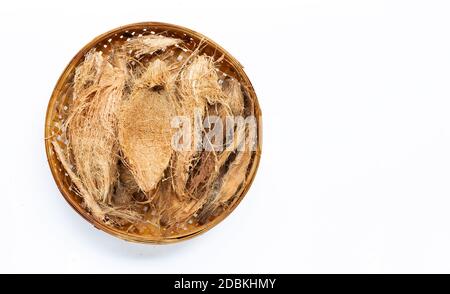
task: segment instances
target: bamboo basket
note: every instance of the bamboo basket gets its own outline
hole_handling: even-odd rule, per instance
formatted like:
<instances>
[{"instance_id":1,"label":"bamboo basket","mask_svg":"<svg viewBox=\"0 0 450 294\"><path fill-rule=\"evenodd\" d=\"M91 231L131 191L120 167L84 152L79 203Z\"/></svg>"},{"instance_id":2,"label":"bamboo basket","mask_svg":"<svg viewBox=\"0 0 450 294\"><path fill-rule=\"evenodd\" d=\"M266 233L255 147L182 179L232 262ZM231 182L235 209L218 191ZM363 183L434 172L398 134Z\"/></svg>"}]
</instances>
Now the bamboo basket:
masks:
<instances>
[{"instance_id":1,"label":"bamboo basket","mask_svg":"<svg viewBox=\"0 0 450 294\"><path fill-rule=\"evenodd\" d=\"M98 229L124 240L143 243L164 244L186 240L205 232L219 223L233 211L246 194L255 176L260 161L262 132L261 121L261 112L255 92L248 77L245 73L241 64L219 45L199 33L183 27L166 23L152 22L143 22L120 27L98 36L80 50L70 62L61 75L54 89L48 105L45 124L45 145L48 162L55 182L66 201L86 220L92 224ZM219 66L220 71L234 78L247 88L247 94L254 102L254 112L257 119L258 133L256 150L253 155L247 184L236 197L232 204L217 217L213 220L203 225L199 225L181 234L165 237L132 233L105 224L95 219L82 205L82 200L72 189L71 181L54 152L50 139L59 136L61 132L61 124L67 116L67 110L71 103L67 93L74 70L83 59L85 54L93 48L105 52L113 44L121 44L133 36L155 34L182 39L190 50L196 48L201 41L204 45L202 52L217 59L224 56Z\"/></svg>"}]
</instances>

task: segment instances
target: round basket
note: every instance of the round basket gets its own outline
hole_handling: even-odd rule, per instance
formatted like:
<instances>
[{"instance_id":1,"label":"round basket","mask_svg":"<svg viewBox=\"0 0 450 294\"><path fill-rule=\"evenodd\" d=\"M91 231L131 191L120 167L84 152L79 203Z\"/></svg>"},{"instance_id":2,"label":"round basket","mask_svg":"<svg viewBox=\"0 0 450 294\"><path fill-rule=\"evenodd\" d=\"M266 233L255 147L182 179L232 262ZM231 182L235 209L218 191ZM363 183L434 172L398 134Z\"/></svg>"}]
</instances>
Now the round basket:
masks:
<instances>
[{"instance_id":1,"label":"round basket","mask_svg":"<svg viewBox=\"0 0 450 294\"><path fill-rule=\"evenodd\" d=\"M54 89L48 105L45 126L45 144L48 161L51 171L57 186L68 203L85 219L99 229L112 235L128 241L160 244L171 243L192 238L210 229L228 216L241 201L248 190L254 178L260 160L262 132L261 123L261 112L255 92L248 77L245 73L241 64L220 46L203 35L186 28L170 24L154 22L143 22L120 27L103 34L97 37L81 49L70 62L61 75ZM254 102L254 108L253 112L257 118L258 129L257 144L249 170L248 180L228 208L213 220L203 225L199 225L182 233L168 237L164 237L147 234L131 233L121 229L109 226L94 218L82 205L82 200L73 190L71 181L61 164L55 153L50 139L61 135L61 125L67 116L67 110L70 106L71 101L66 94L71 85L71 80L75 69L80 63L88 51L95 48L104 52L113 44L121 44L136 35L158 34L164 36L182 39L188 49L194 49L201 43L203 53L212 57L216 60L220 60L219 70L240 82L247 89L246 93Z\"/></svg>"}]
</instances>

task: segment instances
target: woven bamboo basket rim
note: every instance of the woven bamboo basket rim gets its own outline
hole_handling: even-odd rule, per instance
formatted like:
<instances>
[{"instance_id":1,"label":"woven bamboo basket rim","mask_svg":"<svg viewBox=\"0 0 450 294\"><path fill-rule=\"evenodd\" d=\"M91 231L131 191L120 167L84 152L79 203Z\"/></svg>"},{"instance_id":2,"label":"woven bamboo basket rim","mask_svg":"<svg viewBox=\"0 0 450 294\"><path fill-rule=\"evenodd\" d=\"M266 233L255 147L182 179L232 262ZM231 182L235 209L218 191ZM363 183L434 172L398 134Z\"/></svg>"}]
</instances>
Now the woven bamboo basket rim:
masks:
<instances>
[{"instance_id":1,"label":"woven bamboo basket rim","mask_svg":"<svg viewBox=\"0 0 450 294\"><path fill-rule=\"evenodd\" d=\"M190 239L207 231L218 224L230 214L240 203L248 191L254 179L260 162L262 146L262 131L261 112L257 97L253 87L241 64L235 58L219 45L202 34L181 26L159 22L140 22L119 27L102 34L95 38L81 49L72 59L66 67L57 82L52 93L47 109L45 123L45 146L48 163L53 177L57 186L64 198L74 210L97 229L124 240L141 243L162 244L173 243ZM98 48L103 44L107 44L107 41L118 36L131 31L143 31L150 30L157 33L163 33L170 36L175 36L189 38L194 42L203 42L206 46L205 52L209 51L210 55L224 55L223 62L226 64L227 70L231 70L231 74L240 82L245 85L247 93L254 103L254 114L257 119L257 144L256 149L245 187L228 208L210 222L200 226L193 231L173 236L158 236L142 235L126 232L115 227L109 226L97 220L81 206L79 198L70 188L68 184L63 170L59 167L60 163L53 149L50 138L54 136L52 133L52 122L55 122L56 114L56 106L61 94L67 83L73 71L83 58L86 53L94 47Z\"/></svg>"}]
</instances>

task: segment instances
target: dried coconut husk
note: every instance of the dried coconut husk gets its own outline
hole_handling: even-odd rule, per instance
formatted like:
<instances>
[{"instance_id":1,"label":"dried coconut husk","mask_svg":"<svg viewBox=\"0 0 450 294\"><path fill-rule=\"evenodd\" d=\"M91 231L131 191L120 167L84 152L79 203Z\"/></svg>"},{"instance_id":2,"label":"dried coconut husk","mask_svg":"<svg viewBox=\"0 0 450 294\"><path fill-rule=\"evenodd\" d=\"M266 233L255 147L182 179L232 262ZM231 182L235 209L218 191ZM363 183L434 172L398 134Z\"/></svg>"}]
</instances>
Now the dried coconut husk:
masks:
<instances>
[{"instance_id":1,"label":"dried coconut husk","mask_svg":"<svg viewBox=\"0 0 450 294\"><path fill-rule=\"evenodd\" d=\"M87 190L79 177L75 173L72 169L69 161L68 156L56 141L52 141L53 148L59 160L75 186L75 192L83 198L86 208L90 211L93 216L99 220L103 221L105 217L105 213L98 203L94 196Z\"/></svg>"},{"instance_id":2,"label":"dried coconut husk","mask_svg":"<svg viewBox=\"0 0 450 294\"><path fill-rule=\"evenodd\" d=\"M168 47L176 45L182 42L180 39L172 38L159 35L145 35L147 36L142 36L130 39L125 45L125 49L133 55L134 57L139 58L144 55L150 55L160 50L164 50Z\"/></svg>"},{"instance_id":3,"label":"dried coconut husk","mask_svg":"<svg viewBox=\"0 0 450 294\"><path fill-rule=\"evenodd\" d=\"M117 177L117 170L116 166L118 150L116 129L117 121L116 112L123 94L125 84L126 74L123 70L115 67L97 51L92 51L87 54L84 62L77 67L74 79L74 94L70 114L65 124L77 174L88 192L99 202L110 203L111 191Z\"/></svg>"},{"instance_id":4,"label":"dried coconut husk","mask_svg":"<svg viewBox=\"0 0 450 294\"><path fill-rule=\"evenodd\" d=\"M233 141L229 142L224 137L224 150L217 156L216 169L220 170L210 178L207 185L212 188L207 193L208 197L199 214L199 222L204 223L212 216L213 216L218 208L228 202L231 198L235 196L240 187L245 183L247 169L250 163L252 156L251 150L237 151L241 144L245 144L245 135L248 131L245 125L241 126L237 125L233 127L233 133L229 134ZM224 104L219 103L215 105L217 114L221 117L222 121L225 121L228 115L240 116L244 114L244 94L240 83L233 79L228 78L223 81L223 90L226 98Z\"/></svg>"},{"instance_id":5,"label":"dried coconut husk","mask_svg":"<svg viewBox=\"0 0 450 294\"><path fill-rule=\"evenodd\" d=\"M223 94L212 58L204 55L194 57L191 63L181 69L177 86L180 103L178 110L178 115L182 115L189 118L191 126L194 131L192 136L190 150L180 151L176 152L171 162L172 172L172 184L174 189L179 196L183 198L188 198L192 196L186 187L189 175L199 157L202 143L198 140L196 132L197 128L203 128L203 117L205 113L208 102L214 103L223 99Z\"/></svg>"},{"instance_id":6,"label":"dried coconut husk","mask_svg":"<svg viewBox=\"0 0 450 294\"><path fill-rule=\"evenodd\" d=\"M122 152L126 163L140 188L148 195L156 186L161 179L172 155L171 138L173 134L170 122L175 113L175 108L170 89L170 79L169 70L164 62L157 59L149 65L147 70L135 84L129 100L124 101L119 112L118 136Z\"/></svg>"},{"instance_id":7,"label":"dried coconut husk","mask_svg":"<svg viewBox=\"0 0 450 294\"><path fill-rule=\"evenodd\" d=\"M180 76L179 91L180 95L184 101L188 101L192 99L198 104L204 104L206 101L211 104L218 102L223 102L224 98L217 71L212 57L204 55L200 55L195 57L193 61L183 70L181 72Z\"/></svg>"},{"instance_id":8,"label":"dried coconut husk","mask_svg":"<svg viewBox=\"0 0 450 294\"><path fill-rule=\"evenodd\" d=\"M228 169L230 155L233 155L236 149L239 144L233 140L231 150L224 150L220 152L209 151L197 152L178 152L174 155L177 160L191 156L189 165L184 167L179 173L173 175L173 182L181 185L182 192L185 197L172 197L168 203L165 203L166 207L161 219L163 224L170 227L185 222L200 210L203 212L203 217L210 217L217 208L233 196L227 191L220 193L220 189L224 183L230 182L226 173ZM243 113L244 99L239 82L228 78L220 89L221 93L215 96L221 98L211 103L205 103L208 115L213 115L220 116L224 122L227 115L240 115ZM236 157L235 155L232 160L237 159L235 165L243 164L246 166L241 168L246 170L248 163L247 154L243 154ZM231 172L238 172L236 181L243 181L241 174L237 168L233 167ZM180 190L176 191L176 184L173 189L179 196ZM187 100L189 96L185 94L184 98ZM198 69L203 67L195 66L194 68ZM234 135L237 139L238 132ZM195 101L202 101L202 98Z\"/></svg>"},{"instance_id":9,"label":"dried coconut husk","mask_svg":"<svg viewBox=\"0 0 450 294\"><path fill-rule=\"evenodd\" d=\"M230 110L232 115L239 116L243 114L244 106L244 97L240 83L234 79L230 78L226 78L223 82L222 86L225 96L225 103L220 104L228 110Z\"/></svg>"}]
</instances>

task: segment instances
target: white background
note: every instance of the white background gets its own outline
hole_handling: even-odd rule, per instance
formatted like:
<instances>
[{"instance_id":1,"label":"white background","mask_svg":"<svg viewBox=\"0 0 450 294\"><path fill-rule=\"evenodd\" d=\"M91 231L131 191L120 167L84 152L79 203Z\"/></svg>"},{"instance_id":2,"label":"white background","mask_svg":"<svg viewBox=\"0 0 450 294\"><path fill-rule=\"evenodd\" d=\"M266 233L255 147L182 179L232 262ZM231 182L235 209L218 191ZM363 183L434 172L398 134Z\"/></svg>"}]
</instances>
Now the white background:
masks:
<instances>
[{"instance_id":1,"label":"white background","mask_svg":"<svg viewBox=\"0 0 450 294\"><path fill-rule=\"evenodd\" d=\"M0 5L0 128L1 132L0 199L0 272L38 272L215 273L450 273L450 1L343 0L271 1L110 1L3 1ZM221 44L243 64L257 92L263 113L264 131L263 155L256 179L245 199L232 215L208 233L187 242L166 246L132 244L114 238L93 228L72 210L57 190L46 161L43 136L46 107L55 83L66 65L79 49L96 36L115 27L139 21L162 21L182 25L201 32Z\"/></svg>"}]
</instances>

